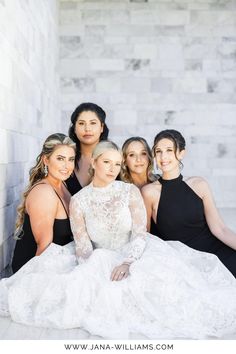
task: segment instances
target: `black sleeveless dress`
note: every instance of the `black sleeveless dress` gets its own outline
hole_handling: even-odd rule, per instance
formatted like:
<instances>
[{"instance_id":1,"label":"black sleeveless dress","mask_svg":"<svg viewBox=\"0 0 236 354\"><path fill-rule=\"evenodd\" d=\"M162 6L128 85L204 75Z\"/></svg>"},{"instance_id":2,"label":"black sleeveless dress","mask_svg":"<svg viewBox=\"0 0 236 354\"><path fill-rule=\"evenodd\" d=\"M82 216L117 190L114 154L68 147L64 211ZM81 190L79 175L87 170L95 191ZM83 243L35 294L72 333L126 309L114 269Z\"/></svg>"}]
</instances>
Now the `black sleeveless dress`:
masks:
<instances>
[{"instance_id":1,"label":"black sleeveless dress","mask_svg":"<svg viewBox=\"0 0 236 354\"><path fill-rule=\"evenodd\" d=\"M37 246L31 227L29 215L25 212L24 218L23 229L24 233L21 239L18 240L17 239L12 262L12 267L13 273L17 272L22 266L35 256L37 248ZM63 206L65 210L67 217L66 219L55 219L53 227L53 238L52 242L59 245L63 246L67 244L73 240L73 236L70 225L69 217L66 209L59 195L55 191Z\"/></svg>"},{"instance_id":2,"label":"black sleeveless dress","mask_svg":"<svg viewBox=\"0 0 236 354\"><path fill-rule=\"evenodd\" d=\"M72 196L78 192L83 188L77 178L74 172L65 182L67 187L69 191Z\"/></svg>"},{"instance_id":3,"label":"black sleeveless dress","mask_svg":"<svg viewBox=\"0 0 236 354\"><path fill-rule=\"evenodd\" d=\"M160 177L159 181L162 185L161 194L157 214L156 224L152 226L152 233L164 240L168 240L179 241L194 249L215 254L236 278L236 251L226 245L214 236L211 232L207 224L204 212L204 208L202 199L183 181L182 174L179 177L171 180L165 180Z\"/></svg>"}]
</instances>

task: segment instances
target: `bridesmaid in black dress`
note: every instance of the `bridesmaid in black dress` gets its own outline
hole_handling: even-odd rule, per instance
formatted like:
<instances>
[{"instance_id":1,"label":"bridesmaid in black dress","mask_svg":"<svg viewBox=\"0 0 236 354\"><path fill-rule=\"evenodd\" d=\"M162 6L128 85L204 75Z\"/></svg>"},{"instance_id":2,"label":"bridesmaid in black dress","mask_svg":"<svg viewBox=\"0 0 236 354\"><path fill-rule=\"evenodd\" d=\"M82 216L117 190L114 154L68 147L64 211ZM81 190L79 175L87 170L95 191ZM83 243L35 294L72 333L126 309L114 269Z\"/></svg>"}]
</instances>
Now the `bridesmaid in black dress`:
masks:
<instances>
[{"instance_id":1,"label":"bridesmaid in black dress","mask_svg":"<svg viewBox=\"0 0 236 354\"><path fill-rule=\"evenodd\" d=\"M151 217L154 221L155 225L155 231L152 227L152 233L165 240L181 241L190 247L197 250L215 254L236 278L236 234L227 227L222 220L216 207L209 187L206 181L200 177L191 177L186 179L180 174L180 170L185 152L185 141L182 135L176 130L165 130L156 135L154 142L153 151L158 168L162 171L162 177L157 181L143 187L142 192L147 211L148 221L148 230L150 230Z\"/></svg>"},{"instance_id":2,"label":"bridesmaid in black dress","mask_svg":"<svg viewBox=\"0 0 236 354\"><path fill-rule=\"evenodd\" d=\"M71 124L69 130L69 136L76 144L76 155L74 172L66 182L69 192L73 195L83 188L84 186L88 185L91 180L91 178L88 172L91 162L92 151L99 141L107 139L109 130L105 122L106 114L102 108L94 103L81 103L74 111L71 116Z\"/></svg>"},{"instance_id":3,"label":"bridesmaid in black dress","mask_svg":"<svg viewBox=\"0 0 236 354\"><path fill-rule=\"evenodd\" d=\"M14 273L19 270L22 266L35 256L39 256L48 246L52 242L57 244L63 246L72 241L73 237L71 231L68 213L68 209L71 196L64 182L70 175L73 171L74 167L75 153L75 144L70 138L63 134L58 133L49 136L44 143L42 150L36 161L36 165L30 170L30 174L29 185L23 195L23 200L18 209L18 217L16 223L15 239L17 239L12 262L12 268Z\"/></svg>"},{"instance_id":4,"label":"bridesmaid in black dress","mask_svg":"<svg viewBox=\"0 0 236 354\"><path fill-rule=\"evenodd\" d=\"M120 177L121 180L128 183L132 183L138 187L141 190L143 186L144 186L157 180L158 176L153 173L153 164L152 153L150 148L147 142L144 138L137 136L127 139L123 144L122 148L123 160L121 168ZM151 224L150 231L151 233L155 232L155 224L151 218Z\"/></svg>"}]
</instances>

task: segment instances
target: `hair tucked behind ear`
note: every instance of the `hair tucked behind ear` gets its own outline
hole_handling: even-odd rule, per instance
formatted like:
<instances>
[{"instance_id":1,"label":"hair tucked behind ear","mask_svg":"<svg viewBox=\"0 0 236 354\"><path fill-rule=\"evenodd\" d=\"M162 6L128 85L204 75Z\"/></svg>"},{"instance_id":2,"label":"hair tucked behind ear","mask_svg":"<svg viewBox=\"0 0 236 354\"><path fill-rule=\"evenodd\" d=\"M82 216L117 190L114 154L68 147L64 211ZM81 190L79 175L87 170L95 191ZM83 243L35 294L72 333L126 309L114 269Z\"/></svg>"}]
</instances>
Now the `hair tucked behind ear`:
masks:
<instances>
[{"instance_id":1,"label":"hair tucked behind ear","mask_svg":"<svg viewBox=\"0 0 236 354\"><path fill-rule=\"evenodd\" d=\"M166 129L168 130L164 130L158 133L154 139L154 142L152 150L153 154L154 157L155 155L155 148L158 142L163 139L168 139L172 141L174 145L174 151L176 159L180 162L181 167L183 167L183 163L182 162L178 160L178 159L176 154L178 149L180 153L183 150L185 150L185 146L186 146L185 140L181 133L179 131L172 129Z\"/></svg>"},{"instance_id":2,"label":"hair tucked behind ear","mask_svg":"<svg viewBox=\"0 0 236 354\"><path fill-rule=\"evenodd\" d=\"M57 146L62 145L71 147L75 150L77 145L67 136L60 133L56 133L49 136L45 141L42 148L41 152L36 159L36 164L30 169L29 176L29 183L23 195L22 201L17 210L17 217L15 227L15 231L14 235L17 240L18 236L21 232L22 226L24 221L25 205L25 200L33 186L43 179L45 176L44 165L43 160L43 156L50 157L54 150Z\"/></svg>"}]
</instances>

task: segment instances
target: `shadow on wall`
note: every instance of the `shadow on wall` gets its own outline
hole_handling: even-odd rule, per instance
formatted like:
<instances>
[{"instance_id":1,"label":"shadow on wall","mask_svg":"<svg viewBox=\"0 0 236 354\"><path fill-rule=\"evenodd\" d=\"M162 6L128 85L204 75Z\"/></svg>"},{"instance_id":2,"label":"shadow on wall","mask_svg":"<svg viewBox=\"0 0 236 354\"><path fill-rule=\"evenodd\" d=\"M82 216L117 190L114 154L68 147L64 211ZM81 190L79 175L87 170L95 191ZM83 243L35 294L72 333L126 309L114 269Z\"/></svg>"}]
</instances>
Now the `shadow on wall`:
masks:
<instances>
[{"instance_id":1,"label":"shadow on wall","mask_svg":"<svg viewBox=\"0 0 236 354\"><path fill-rule=\"evenodd\" d=\"M13 238L17 207L18 207L24 186L24 171L26 166L25 151L24 153L20 151L16 154L16 137L12 134L8 134L7 139L6 160L1 167L1 183L2 189L0 192L0 272L10 264L15 242ZM23 150L22 146L20 150Z\"/></svg>"}]
</instances>

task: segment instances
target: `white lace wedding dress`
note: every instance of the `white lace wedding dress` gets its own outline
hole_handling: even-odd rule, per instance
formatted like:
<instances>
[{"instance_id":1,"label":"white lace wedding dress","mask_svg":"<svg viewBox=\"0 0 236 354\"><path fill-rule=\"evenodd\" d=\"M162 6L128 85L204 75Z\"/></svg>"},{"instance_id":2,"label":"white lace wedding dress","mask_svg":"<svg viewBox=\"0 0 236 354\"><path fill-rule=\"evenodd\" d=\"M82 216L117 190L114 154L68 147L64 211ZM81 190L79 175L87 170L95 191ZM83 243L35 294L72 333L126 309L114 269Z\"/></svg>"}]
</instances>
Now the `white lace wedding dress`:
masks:
<instances>
[{"instance_id":1,"label":"white lace wedding dress","mask_svg":"<svg viewBox=\"0 0 236 354\"><path fill-rule=\"evenodd\" d=\"M51 244L42 255L31 260L13 276L0 282L0 315L11 316L14 321L30 325L59 328L70 328L81 327L96 335L100 335L106 338L129 338L130 333L137 333L153 339L194 338L220 337L232 333L236 333L236 281L229 271L223 266L216 256L193 250L178 242L165 242L145 232L146 213L139 190L133 185L117 181L103 188L96 188L91 184L72 197L71 206L71 224L76 242L65 246ZM110 276L114 267L121 264L124 260L131 263L129 277L120 281L111 281Z\"/></svg>"}]
</instances>

